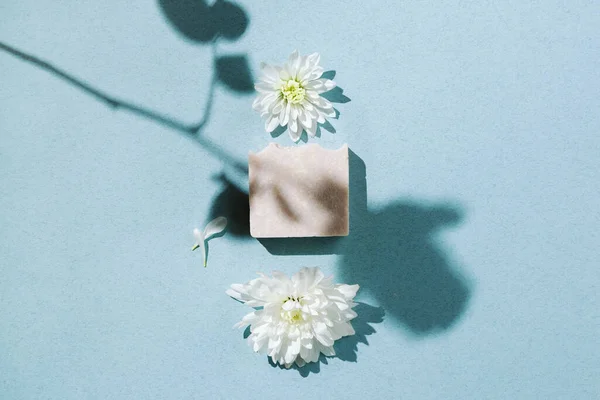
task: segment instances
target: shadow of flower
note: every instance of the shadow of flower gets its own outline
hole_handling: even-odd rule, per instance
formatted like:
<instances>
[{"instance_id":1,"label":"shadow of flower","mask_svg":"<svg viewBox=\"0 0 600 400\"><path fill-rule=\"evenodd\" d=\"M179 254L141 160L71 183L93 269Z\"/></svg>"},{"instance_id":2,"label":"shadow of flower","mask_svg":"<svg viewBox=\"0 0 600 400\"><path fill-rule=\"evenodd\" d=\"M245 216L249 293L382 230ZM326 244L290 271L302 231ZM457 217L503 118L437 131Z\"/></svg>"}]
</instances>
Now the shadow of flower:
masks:
<instances>
[{"instance_id":1,"label":"shadow of flower","mask_svg":"<svg viewBox=\"0 0 600 400\"><path fill-rule=\"evenodd\" d=\"M443 204L429 206L407 202L394 202L377 211L370 211L362 217L358 228L354 231L339 262L339 271L345 281L357 283L375 297L389 316L397 320L412 333L416 335L426 335L448 329L462 314L469 300L471 291L469 283L453 266L436 239L436 234L442 227L455 225L462 220L462 211L454 206Z\"/></svg>"}]
</instances>

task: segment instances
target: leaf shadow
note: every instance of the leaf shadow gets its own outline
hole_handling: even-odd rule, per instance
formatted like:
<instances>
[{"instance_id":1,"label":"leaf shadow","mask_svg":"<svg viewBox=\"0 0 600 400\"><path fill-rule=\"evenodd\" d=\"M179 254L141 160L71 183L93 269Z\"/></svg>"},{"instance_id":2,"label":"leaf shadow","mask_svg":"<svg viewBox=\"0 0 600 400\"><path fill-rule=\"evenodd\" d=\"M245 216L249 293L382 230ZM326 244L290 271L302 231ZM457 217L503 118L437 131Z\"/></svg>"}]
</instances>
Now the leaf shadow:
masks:
<instances>
[{"instance_id":1,"label":"leaf shadow","mask_svg":"<svg viewBox=\"0 0 600 400\"><path fill-rule=\"evenodd\" d=\"M250 72L249 64L246 55L228 55L226 56L220 56L216 59L215 66L217 73L218 80L222 83L229 89L235 92L244 93L254 93L254 85L253 78Z\"/></svg>"},{"instance_id":2,"label":"leaf shadow","mask_svg":"<svg viewBox=\"0 0 600 400\"><path fill-rule=\"evenodd\" d=\"M219 36L228 40L235 40L242 36L248 27L249 19L245 11L235 3L223 0L218 0L211 5L204 0L158 0L159 6L167 20L182 37L192 42L201 43L209 43Z\"/></svg>"},{"instance_id":3,"label":"leaf shadow","mask_svg":"<svg viewBox=\"0 0 600 400\"><path fill-rule=\"evenodd\" d=\"M167 115L105 92L82 79L36 56L27 53L0 41L1 50L51 74L115 110L122 110L147 119L176 131L191 139L223 163L243 172L247 172L247 165L233 156L226 150L204 136L203 131L208 123L214 104L214 95L217 84L221 84L227 89L239 94L253 93L253 77L245 54L218 55L217 47L219 40L236 40L246 31L249 19L245 11L238 5L226 0L217 0L212 6L203 0L158 0L158 4L168 22L186 40L211 46L213 72L209 82L209 88L201 118L195 123L189 124Z\"/></svg>"}]
</instances>

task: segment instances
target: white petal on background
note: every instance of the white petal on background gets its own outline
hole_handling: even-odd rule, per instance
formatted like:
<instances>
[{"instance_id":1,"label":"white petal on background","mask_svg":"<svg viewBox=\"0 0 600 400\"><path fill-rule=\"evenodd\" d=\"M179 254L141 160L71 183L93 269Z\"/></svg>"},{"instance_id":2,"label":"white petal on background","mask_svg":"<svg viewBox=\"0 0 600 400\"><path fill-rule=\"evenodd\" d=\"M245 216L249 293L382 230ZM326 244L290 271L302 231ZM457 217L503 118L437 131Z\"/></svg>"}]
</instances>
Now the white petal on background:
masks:
<instances>
[{"instance_id":1,"label":"white petal on background","mask_svg":"<svg viewBox=\"0 0 600 400\"><path fill-rule=\"evenodd\" d=\"M227 225L227 219L224 217L217 217L208 223L203 232L198 229L197 228L193 230L193 235L196 240L196 242L192 250L200 249L201 251L203 262L204 267L208 266L207 265L207 242L214 236L224 231Z\"/></svg>"},{"instance_id":2,"label":"white petal on background","mask_svg":"<svg viewBox=\"0 0 600 400\"><path fill-rule=\"evenodd\" d=\"M282 112L283 114L283 118L280 118L280 125L282 126L286 126L288 123L290 118L290 114L291 106L288 102L285 108Z\"/></svg>"},{"instance_id":3,"label":"white petal on background","mask_svg":"<svg viewBox=\"0 0 600 400\"><path fill-rule=\"evenodd\" d=\"M291 77L288 71L287 72L287 68L282 68L279 72L279 78L284 81L286 81L290 79Z\"/></svg>"},{"instance_id":4,"label":"white petal on background","mask_svg":"<svg viewBox=\"0 0 600 400\"><path fill-rule=\"evenodd\" d=\"M324 124L326 121L325 115L320 111L318 111L317 123L318 122L320 124Z\"/></svg>"},{"instance_id":5,"label":"white petal on background","mask_svg":"<svg viewBox=\"0 0 600 400\"><path fill-rule=\"evenodd\" d=\"M292 120L294 121L291 121L288 127L289 135L291 139L295 142L299 142L301 135L301 130L298 124L297 120Z\"/></svg>"},{"instance_id":6,"label":"white petal on background","mask_svg":"<svg viewBox=\"0 0 600 400\"><path fill-rule=\"evenodd\" d=\"M261 69L264 75L263 76L263 80L266 82L273 83L277 82L279 75L279 71L274 67L270 65L263 63L261 65Z\"/></svg>"},{"instance_id":7,"label":"white petal on background","mask_svg":"<svg viewBox=\"0 0 600 400\"><path fill-rule=\"evenodd\" d=\"M298 272L292 276L292 282L296 285L299 290L304 292L321 282L324 278L324 274L319 269L315 268L308 268L304 267Z\"/></svg>"},{"instance_id":8,"label":"white petal on background","mask_svg":"<svg viewBox=\"0 0 600 400\"><path fill-rule=\"evenodd\" d=\"M312 70L312 66L310 65L310 61L308 57L303 57L300 66L297 76L298 79L303 82L307 79L309 75Z\"/></svg>"},{"instance_id":9,"label":"white petal on background","mask_svg":"<svg viewBox=\"0 0 600 400\"><path fill-rule=\"evenodd\" d=\"M321 98L317 92L317 91L312 90L308 90L306 93L306 95L311 101L315 101ZM309 101L308 103L310 103Z\"/></svg>"},{"instance_id":10,"label":"white petal on background","mask_svg":"<svg viewBox=\"0 0 600 400\"><path fill-rule=\"evenodd\" d=\"M321 113L326 117L335 117L336 114L335 109L332 108L327 110L322 110Z\"/></svg>"},{"instance_id":11,"label":"white petal on background","mask_svg":"<svg viewBox=\"0 0 600 400\"><path fill-rule=\"evenodd\" d=\"M310 114L310 113L304 110L303 109L298 118L302 125L306 128L310 126L313 119Z\"/></svg>"},{"instance_id":12,"label":"white petal on background","mask_svg":"<svg viewBox=\"0 0 600 400\"><path fill-rule=\"evenodd\" d=\"M305 127L305 131L306 131L309 137L315 137L317 132L317 122L314 118L312 121L311 119L311 125L307 127Z\"/></svg>"},{"instance_id":13,"label":"white petal on background","mask_svg":"<svg viewBox=\"0 0 600 400\"><path fill-rule=\"evenodd\" d=\"M290 108L290 120L295 120L298 118L299 110L297 106L296 105L292 105Z\"/></svg>"},{"instance_id":14,"label":"white petal on background","mask_svg":"<svg viewBox=\"0 0 600 400\"><path fill-rule=\"evenodd\" d=\"M323 110L328 110L333 108L333 107L332 103L325 99L319 96L317 96L315 100L312 101L313 105Z\"/></svg>"},{"instance_id":15,"label":"white petal on background","mask_svg":"<svg viewBox=\"0 0 600 400\"><path fill-rule=\"evenodd\" d=\"M264 94L259 94L261 95L257 96L253 102L252 106L254 110L258 111L261 109L260 104L261 103L263 98L264 98Z\"/></svg>"},{"instance_id":16,"label":"white petal on background","mask_svg":"<svg viewBox=\"0 0 600 400\"><path fill-rule=\"evenodd\" d=\"M206 267L207 265L207 245L206 241L201 241L203 242L199 243L199 247L201 250L202 258L203 262L203 266Z\"/></svg>"},{"instance_id":17,"label":"white petal on background","mask_svg":"<svg viewBox=\"0 0 600 400\"><path fill-rule=\"evenodd\" d=\"M299 128L298 122L297 119L293 118L295 119L291 119L289 125L289 129L294 132L298 132Z\"/></svg>"},{"instance_id":18,"label":"white petal on background","mask_svg":"<svg viewBox=\"0 0 600 400\"><path fill-rule=\"evenodd\" d=\"M273 91L274 89L274 83L260 82L259 82L254 85L254 86L257 91L263 93L269 93Z\"/></svg>"},{"instance_id":19,"label":"white petal on background","mask_svg":"<svg viewBox=\"0 0 600 400\"><path fill-rule=\"evenodd\" d=\"M324 114L328 117L332 118L336 117L337 113L336 115L336 110L337 109L333 108L329 110Z\"/></svg>"},{"instance_id":20,"label":"white petal on background","mask_svg":"<svg viewBox=\"0 0 600 400\"><path fill-rule=\"evenodd\" d=\"M285 105L286 105L284 100L283 99L279 99L274 105L274 106L271 110L272 114L277 115L284 109Z\"/></svg>"},{"instance_id":21,"label":"white petal on background","mask_svg":"<svg viewBox=\"0 0 600 400\"><path fill-rule=\"evenodd\" d=\"M210 239L211 237L224 231L227 225L227 219L224 217L217 217L208 223L204 231L204 240Z\"/></svg>"},{"instance_id":22,"label":"white petal on background","mask_svg":"<svg viewBox=\"0 0 600 400\"><path fill-rule=\"evenodd\" d=\"M320 54L316 52L309 55L307 58L308 61L310 66L313 67L319 64L320 60Z\"/></svg>"},{"instance_id":23,"label":"white petal on background","mask_svg":"<svg viewBox=\"0 0 600 400\"><path fill-rule=\"evenodd\" d=\"M260 105L263 106L268 106L272 101L276 100L278 96L277 93L273 92L266 95L264 97L260 102Z\"/></svg>"},{"instance_id":24,"label":"white petal on background","mask_svg":"<svg viewBox=\"0 0 600 400\"><path fill-rule=\"evenodd\" d=\"M321 77L324 72L324 70L322 67L316 66L318 67L314 67L308 79L311 80L317 79Z\"/></svg>"},{"instance_id":25,"label":"white petal on background","mask_svg":"<svg viewBox=\"0 0 600 400\"><path fill-rule=\"evenodd\" d=\"M341 284L343 285L338 285L338 286L337 290L341 292L346 298L346 299L350 299L354 298L359 288L359 285L349 285Z\"/></svg>"},{"instance_id":26,"label":"white petal on background","mask_svg":"<svg viewBox=\"0 0 600 400\"><path fill-rule=\"evenodd\" d=\"M196 244L197 244L201 243L204 239L203 231L202 233L199 229L195 228L193 231L193 235L196 240Z\"/></svg>"},{"instance_id":27,"label":"white petal on background","mask_svg":"<svg viewBox=\"0 0 600 400\"><path fill-rule=\"evenodd\" d=\"M333 285L331 277L325 278L319 268L303 268L290 279L281 272L273 272L272 278L263 274L245 284L232 284L227 294L251 307L263 307L243 317L236 327L241 328L250 325L250 334L247 340L253 351L268 355L273 361L287 368L291 367L294 363L300 367L307 363L318 361L320 353L326 356L336 355L333 346L334 342L342 337L354 334L350 320L357 316L351 308L355 306L353 300L359 285Z\"/></svg>"},{"instance_id":28,"label":"white petal on background","mask_svg":"<svg viewBox=\"0 0 600 400\"><path fill-rule=\"evenodd\" d=\"M305 86L306 89L313 90L317 92L318 94L326 92L336 87L336 83L334 81L326 79L316 79L318 80L313 80L307 83Z\"/></svg>"},{"instance_id":29,"label":"white petal on background","mask_svg":"<svg viewBox=\"0 0 600 400\"><path fill-rule=\"evenodd\" d=\"M266 122L266 131L270 133L271 132L279 125L279 121L278 117L273 115L268 118Z\"/></svg>"},{"instance_id":30,"label":"white petal on background","mask_svg":"<svg viewBox=\"0 0 600 400\"><path fill-rule=\"evenodd\" d=\"M321 79L321 82L322 80L326 91L327 91L331 90L337 86L337 85L335 82L335 81L327 79Z\"/></svg>"},{"instance_id":31,"label":"white petal on background","mask_svg":"<svg viewBox=\"0 0 600 400\"><path fill-rule=\"evenodd\" d=\"M291 76L293 76L297 75L299 67L300 62L300 58L299 54L297 50L296 50L289 56L287 67L288 65L288 72L289 72Z\"/></svg>"},{"instance_id":32,"label":"white petal on background","mask_svg":"<svg viewBox=\"0 0 600 400\"><path fill-rule=\"evenodd\" d=\"M317 129L316 128L314 129L310 128L305 130L308 136L308 137L312 138L316 137L317 133ZM317 125L315 120L315 126Z\"/></svg>"}]
</instances>

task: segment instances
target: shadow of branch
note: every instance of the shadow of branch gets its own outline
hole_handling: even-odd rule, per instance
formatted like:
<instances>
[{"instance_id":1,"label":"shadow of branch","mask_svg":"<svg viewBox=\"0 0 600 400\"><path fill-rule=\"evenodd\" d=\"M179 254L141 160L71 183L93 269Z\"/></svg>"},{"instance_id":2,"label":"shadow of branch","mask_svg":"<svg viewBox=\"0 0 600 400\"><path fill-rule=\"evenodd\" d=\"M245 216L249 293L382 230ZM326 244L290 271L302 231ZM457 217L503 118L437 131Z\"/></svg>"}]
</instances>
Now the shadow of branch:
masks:
<instances>
[{"instance_id":1,"label":"shadow of branch","mask_svg":"<svg viewBox=\"0 0 600 400\"><path fill-rule=\"evenodd\" d=\"M214 92L220 76L234 76L230 66L225 72L220 71L224 65L216 55L216 41L212 41L212 45L215 70L211 79L206 102L201 120L194 124L186 124L159 112L119 98L103 91L95 87L83 80L63 70L48 62L2 42L0 42L0 49L55 76L115 110L123 110L142 117L179 132L199 144L215 157L234 168L247 173L247 166L232 156L222 148L202 135L202 131L208 122L213 106ZM249 69L239 73L245 76L250 77ZM236 66L248 64L240 64L239 57L235 58ZM238 81L237 86L242 85Z\"/></svg>"}]
</instances>

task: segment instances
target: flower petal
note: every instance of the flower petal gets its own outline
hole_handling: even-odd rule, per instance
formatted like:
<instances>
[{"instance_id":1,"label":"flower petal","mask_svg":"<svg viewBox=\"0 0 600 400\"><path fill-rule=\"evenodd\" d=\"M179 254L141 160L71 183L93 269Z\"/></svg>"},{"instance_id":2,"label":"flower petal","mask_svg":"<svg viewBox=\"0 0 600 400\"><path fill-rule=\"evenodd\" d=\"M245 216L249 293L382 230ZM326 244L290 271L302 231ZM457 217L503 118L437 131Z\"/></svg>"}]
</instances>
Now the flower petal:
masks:
<instances>
[{"instance_id":1,"label":"flower petal","mask_svg":"<svg viewBox=\"0 0 600 400\"><path fill-rule=\"evenodd\" d=\"M314 118L312 121L311 119L311 124L309 127L305 127L305 129L309 137L315 137L317 133L317 131L318 125L316 120Z\"/></svg>"},{"instance_id":2,"label":"flower petal","mask_svg":"<svg viewBox=\"0 0 600 400\"><path fill-rule=\"evenodd\" d=\"M298 118L299 110L298 106L297 106L294 104L292 104L290 108L290 118L291 120L295 120Z\"/></svg>"},{"instance_id":3,"label":"flower petal","mask_svg":"<svg viewBox=\"0 0 600 400\"><path fill-rule=\"evenodd\" d=\"M279 72L279 79L285 81L289 80L291 77L290 73L288 71L287 66L285 67L280 69Z\"/></svg>"},{"instance_id":4,"label":"flower petal","mask_svg":"<svg viewBox=\"0 0 600 400\"><path fill-rule=\"evenodd\" d=\"M279 77L279 72L276 67L270 65L262 62L261 66L261 70L263 74L263 79L267 82L269 82L276 83Z\"/></svg>"},{"instance_id":5,"label":"flower petal","mask_svg":"<svg viewBox=\"0 0 600 400\"><path fill-rule=\"evenodd\" d=\"M255 111L260 111L262 108L261 104L263 100L266 95L262 93L258 95L253 102L252 107Z\"/></svg>"},{"instance_id":6,"label":"flower petal","mask_svg":"<svg viewBox=\"0 0 600 400\"><path fill-rule=\"evenodd\" d=\"M291 104L289 103L287 103L285 108L283 112L283 117L282 119L280 115L280 125L283 126L287 125L289 122L290 116Z\"/></svg>"},{"instance_id":7,"label":"flower petal","mask_svg":"<svg viewBox=\"0 0 600 400\"><path fill-rule=\"evenodd\" d=\"M226 228L227 224L227 219L224 217L217 217L208 223L204 231L203 236L204 240L208 240L213 236L222 232Z\"/></svg>"},{"instance_id":8,"label":"flower petal","mask_svg":"<svg viewBox=\"0 0 600 400\"><path fill-rule=\"evenodd\" d=\"M326 356L335 356L336 354L334 349L333 346L325 346L321 345L320 352L324 354Z\"/></svg>"},{"instance_id":9,"label":"flower petal","mask_svg":"<svg viewBox=\"0 0 600 400\"><path fill-rule=\"evenodd\" d=\"M317 107L325 111L325 110L329 110L333 108L333 106L331 102L320 96L316 96L318 97L314 99L311 99L311 103Z\"/></svg>"},{"instance_id":10,"label":"flower petal","mask_svg":"<svg viewBox=\"0 0 600 400\"><path fill-rule=\"evenodd\" d=\"M193 235L197 242L198 243L202 242L204 239L203 233L198 229L196 227L193 231Z\"/></svg>"},{"instance_id":11,"label":"flower petal","mask_svg":"<svg viewBox=\"0 0 600 400\"><path fill-rule=\"evenodd\" d=\"M304 87L308 90L314 91L318 94L326 92L336 87L336 83L334 81L326 79L316 79L318 80L313 80L308 82Z\"/></svg>"},{"instance_id":12,"label":"flower petal","mask_svg":"<svg viewBox=\"0 0 600 400\"><path fill-rule=\"evenodd\" d=\"M320 60L320 53L319 55L318 51L307 56L307 60L310 66L313 67L319 64Z\"/></svg>"},{"instance_id":13,"label":"flower petal","mask_svg":"<svg viewBox=\"0 0 600 400\"><path fill-rule=\"evenodd\" d=\"M316 118L310 116L312 115L308 112L309 111L304 110L299 117L299 120L302 126L307 133L310 137L315 137L317 129L317 123ZM316 112L315 115L316 117Z\"/></svg>"},{"instance_id":14,"label":"flower petal","mask_svg":"<svg viewBox=\"0 0 600 400\"><path fill-rule=\"evenodd\" d=\"M279 94L277 92L273 92L271 93L265 94L265 95L260 102L260 105L263 106L268 106L269 104L277 99Z\"/></svg>"},{"instance_id":15,"label":"flower petal","mask_svg":"<svg viewBox=\"0 0 600 400\"><path fill-rule=\"evenodd\" d=\"M325 116L323 112L319 110L317 110L318 114L317 121L319 124L322 124L326 122L326 120Z\"/></svg>"},{"instance_id":16,"label":"flower petal","mask_svg":"<svg viewBox=\"0 0 600 400\"><path fill-rule=\"evenodd\" d=\"M271 113L275 115L279 115L282 110L284 109L285 105L285 101L282 99L278 99L278 101L273 104L273 108L270 111Z\"/></svg>"},{"instance_id":17,"label":"flower petal","mask_svg":"<svg viewBox=\"0 0 600 400\"><path fill-rule=\"evenodd\" d=\"M289 133L290 138L295 142L299 142L301 133L302 130L299 125L297 120L291 120L289 123L288 127Z\"/></svg>"},{"instance_id":18,"label":"flower petal","mask_svg":"<svg viewBox=\"0 0 600 400\"><path fill-rule=\"evenodd\" d=\"M203 266L206 267L207 265L207 253L206 249L207 245L205 240L204 240L200 243L199 244L199 249L200 247L203 262Z\"/></svg>"},{"instance_id":19,"label":"flower petal","mask_svg":"<svg viewBox=\"0 0 600 400\"><path fill-rule=\"evenodd\" d=\"M259 82L254 85L255 90L256 90L261 93L270 93L276 90L273 83L261 82Z\"/></svg>"},{"instance_id":20,"label":"flower petal","mask_svg":"<svg viewBox=\"0 0 600 400\"><path fill-rule=\"evenodd\" d=\"M360 287L356 284L354 285L338 284L340 285L336 285L336 290L340 292L347 300L352 300L355 296Z\"/></svg>"},{"instance_id":21,"label":"flower petal","mask_svg":"<svg viewBox=\"0 0 600 400\"><path fill-rule=\"evenodd\" d=\"M312 80L319 79L323 74L324 70L323 68L319 66L315 66L311 72L308 78L308 80Z\"/></svg>"},{"instance_id":22,"label":"flower petal","mask_svg":"<svg viewBox=\"0 0 600 400\"><path fill-rule=\"evenodd\" d=\"M318 284L324 278L324 274L322 272L319 268L309 268L305 267L295 274L291 279L294 284L296 288L300 292L305 292L313 287Z\"/></svg>"},{"instance_id":23,"label":"flower petal","mask_svg":"<svg viewBox=\"0 0 600 400\"><path fill-rule=\"evenodd\" d=\"M289 57L287 65L287 70L291 77L295 77L297 74L300 66L300 62L302 61L300 56L298 50L294 50Z\"/></svg>"},{"instance_id":24,"label":"flower petal","mask_svg":"<svg viewBox=\"0 0 600 400\"><path fill-rule=\"evenodd\" d=\"M278 126L280 121L276 115L271 115L267 120L265 124L265 128L266 132L270 133L270 132L274 131L277 126Z\"/></svg>"}]
</instances>

